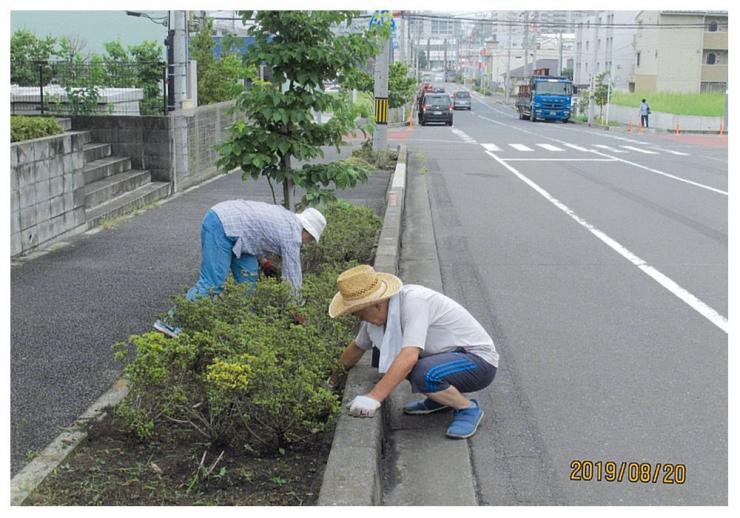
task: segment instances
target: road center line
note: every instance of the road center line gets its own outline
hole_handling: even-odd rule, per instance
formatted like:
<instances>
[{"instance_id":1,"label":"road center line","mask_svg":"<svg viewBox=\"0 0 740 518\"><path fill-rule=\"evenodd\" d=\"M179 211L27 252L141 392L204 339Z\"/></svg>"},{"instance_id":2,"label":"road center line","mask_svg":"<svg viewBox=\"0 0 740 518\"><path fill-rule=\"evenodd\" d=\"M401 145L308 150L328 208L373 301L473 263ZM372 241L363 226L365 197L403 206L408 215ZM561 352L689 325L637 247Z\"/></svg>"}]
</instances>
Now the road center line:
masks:
<instances>
[{"instance_id":1,"label":"road center line","mask_svg":"<svg viewBox=\"0 0 740 518\"><path fill-rule=\"evenodd\" d=\"M728 319L722 315L671 279L650 265L619 243L575 213L575 212L544 189L493 153L489 151L484 151L491 157L521 180L583 227L662 286L712 323L726 333L728 333Z\"/></svg>"}]
</instances>

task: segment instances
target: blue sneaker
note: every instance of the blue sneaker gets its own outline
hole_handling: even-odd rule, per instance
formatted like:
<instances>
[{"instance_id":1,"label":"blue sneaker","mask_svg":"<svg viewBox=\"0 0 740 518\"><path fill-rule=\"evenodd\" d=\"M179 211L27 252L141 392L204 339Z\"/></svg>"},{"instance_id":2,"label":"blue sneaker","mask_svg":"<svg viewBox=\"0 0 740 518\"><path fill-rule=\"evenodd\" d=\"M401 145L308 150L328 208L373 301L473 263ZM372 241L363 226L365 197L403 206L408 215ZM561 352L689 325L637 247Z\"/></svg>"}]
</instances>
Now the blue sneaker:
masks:
<instances>
[{"instance_id":1,"label":"blue sneaker","mask_svg":"<svg viewBox=\"0 0 740 518\"><path fill-rule=\"evenodd\" d=\"M473 436L476 432L483 417L484 413L480 408L477 400L472 399L470 407L460 410L455 410L452 422L446 432L447 436L452 438L463 439Z\"/></svg>"},{"instance_id":2,"label":"blue sneaker","mask_svg":"<svg viewBox=\"0 0 740 518\"><path fill-rule=\"evenodd\" d=\"M413 415L424 415L429 414L449 408L449 407L436 402L429 398L425 398L427 399L412 402L405 405L402 411L406 414Z\"/></svg>"},{"instance_id":3,"label":"blue sneaker","mask_svg":"<svg viewBox=\"0 0 740 518\"><path fill-rule=\"evenodd\" d=\"M170 337L175 338L182 332L181 328L173 326L161 320L157 320L153 325L155 329Z\"/></svg>"}]
</instances>

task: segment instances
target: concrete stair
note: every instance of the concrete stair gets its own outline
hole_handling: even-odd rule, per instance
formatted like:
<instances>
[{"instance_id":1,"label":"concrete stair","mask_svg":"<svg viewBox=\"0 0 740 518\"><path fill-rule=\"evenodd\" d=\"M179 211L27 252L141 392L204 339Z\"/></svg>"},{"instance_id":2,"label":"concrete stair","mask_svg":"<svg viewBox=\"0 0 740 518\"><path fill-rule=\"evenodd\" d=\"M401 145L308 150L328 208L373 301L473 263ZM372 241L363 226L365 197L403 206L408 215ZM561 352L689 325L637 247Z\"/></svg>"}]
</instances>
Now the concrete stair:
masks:
<instances>
[{"instance_id":1,"label":"concrete stair","mask_svg":"<svg viewBox=\"0 0 740 518\"><path fill-rule=\"evenodd\" d=\"M111 156L111 144L91 142L88 137L83 147L86 164L83 170L85 207L87 227L92 228L98 226L104 218L113 218L127 214L168 196L170 186L168 182L152 182L151 173L146 170L132 169L131 158Z\"/></svg>"}]
</instances>

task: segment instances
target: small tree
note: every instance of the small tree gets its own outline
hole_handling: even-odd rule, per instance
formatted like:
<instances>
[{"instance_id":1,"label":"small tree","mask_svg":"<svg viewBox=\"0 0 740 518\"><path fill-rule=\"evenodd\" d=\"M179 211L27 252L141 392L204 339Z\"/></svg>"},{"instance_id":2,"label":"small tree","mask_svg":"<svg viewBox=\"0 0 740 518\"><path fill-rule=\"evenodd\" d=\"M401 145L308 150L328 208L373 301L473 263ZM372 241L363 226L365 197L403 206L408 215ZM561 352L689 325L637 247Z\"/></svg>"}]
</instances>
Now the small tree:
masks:
<instances>
[{"instance_id":1,"label":"small tree","mask_svg":"<svg viewBox=\"0 0 740 518\"><path fill-rule=\"evenodd\" d=\"M419 69L424 70L428 68L428 61L426 53L424 50L419 50L418 55L418 63Z\"/></svg>"},{"instance_id":2,"label":"small tree","mask_svg":"<svg viewBox=\"0 0 740 518\"><path fill-rule=\"evenodd\" d=\"M197 61L198 83L198 101L200 105L210 104L235 99L244 88L243 83L244 79L254 80L256 76L256 68L244 66L240 55L232 49L238 46L239 39L230 35L224 36L222 40L221 56L214 55L216 43L213 37L213 19L205 17L197 33L190 41L190 47L191 57Z\"/></svg>"},{"instance_id":3,"label":"small tree","mask_svg":"<svg viewBox=\"0 0 740 518\"><path fill-rule=\"evenodd\" d=\"M272 180L283 183L284 206L295 211L294 186L302 187L307 192L299 205L304 206L334 199L333 188L347 188L367 179L370 170L366 162L351 158L327 164L306 164L295 170L291 165L292 158L307 161L323 156L322 146L333 145L339 150L344 135L357 128L355 112L345 91L336 97L323 92L324 81L334 80L366 62L379 48L377 35L389 36L388 26L376 26L361 33L338 35L331 30L338 24L350 23L355 13L350 11L258 11L248 32L256 40L246 53L246 63L257 66L263 62L273 70L270 82L259 84L239 94L235 107L246 116L231 126L229 139L219 149L221 155L217 163L224 170L242 168L242 178L266 176L272 187ZM333 112L332 119L322 124L314 121L314 112ZM244 22L252 18L252 11L241 12Z\"/></svg>"},{"instance_id":4,"label":"small tree","mask_svg":"<svg viewBox=\"0 0 740 518\"><path fill-rule=\"evenodd\" d=\"M602 72L596 76L595 82L594 97L594 101L599 107L600 113L599 117L602 118L603 116L603 108L606 103L607 99L608 91L608 84L605 80L608 72Z\"/></svg>"}]
</instances>

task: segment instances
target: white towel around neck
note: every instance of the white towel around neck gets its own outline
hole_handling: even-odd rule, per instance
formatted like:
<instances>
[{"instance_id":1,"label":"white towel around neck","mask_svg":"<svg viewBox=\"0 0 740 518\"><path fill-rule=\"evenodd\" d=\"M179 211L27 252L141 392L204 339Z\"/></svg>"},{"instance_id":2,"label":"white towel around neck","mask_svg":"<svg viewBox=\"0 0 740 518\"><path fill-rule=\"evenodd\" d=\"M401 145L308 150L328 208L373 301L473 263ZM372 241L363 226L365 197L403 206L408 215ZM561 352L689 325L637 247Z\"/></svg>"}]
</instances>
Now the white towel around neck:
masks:
<instances>
[{"instance_id":1,"label":"white towel around neck","mask_svg":"<svg viewBox=\"0 0 740 518\"><path fill-rule=\"evenodd\" d=\"M399 293L389 298L388 312L386 321L385 330L380 326L368 323L367 328L368 334L375 347L379 348L380 352L379 365L378 369L381 374L386 373L388 369L400 352L402 343L402 331L400 313L400 302Z\"/></svg>"}]
</instances>

